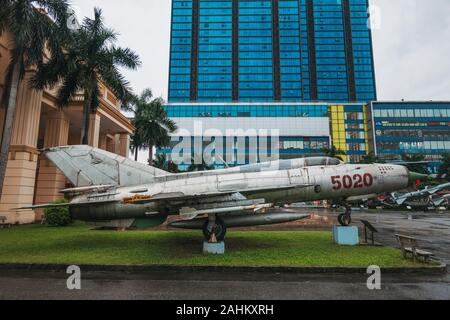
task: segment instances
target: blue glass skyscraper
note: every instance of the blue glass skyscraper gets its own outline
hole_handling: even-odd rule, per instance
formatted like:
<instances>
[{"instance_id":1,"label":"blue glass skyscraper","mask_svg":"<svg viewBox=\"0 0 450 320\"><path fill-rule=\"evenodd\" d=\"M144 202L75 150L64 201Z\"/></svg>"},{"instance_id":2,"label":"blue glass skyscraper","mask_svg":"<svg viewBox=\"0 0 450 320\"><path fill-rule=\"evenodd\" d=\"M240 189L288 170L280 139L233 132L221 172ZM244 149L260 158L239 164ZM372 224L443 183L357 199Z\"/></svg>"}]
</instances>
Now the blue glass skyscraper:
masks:
<instances>
[{"instance_id":1,"label":"blue glass skyscraper","mask_svg":"<svg viewBox=\"0 0 450 320\"><path fill-rule=\"evenodd\" d=\"M376 100L376 95L371 35L368 26L368 0L173 0L169 93L169 102L309 102L313 101L330 102L364 102Z\"/></svg>"},{"instance_id":2,"label":"blue glass skyscraper","mask_svg":"<svg viewBox=\"0 0 450 320\"><path fill-rule=\"evenodd\" d=\"M245 163L262 160L261 154L268 148L263 142L264 130L277 131L275 143L270 144L269 154L276 154L281 158L294 158L322 154L324 149L335 146L347 154L346 160L356 162L369 153L367 120L365 114L367 102L376 100L373 59L367 0L172 0L172 23L170 67L168 113L177 123L183 136L176 134L170 146L160 151L170 157L181 141L188 142L197 139L202 142L182 148L190 153L188 160L207 150L215 149L214 166L219 167L224 165L222 157L228 165L244 164L237 159L245 159ZM220 136L209 137L211 132L221 132ZM181 169L189 168L189 163L180 164ZM227 147L220 141L234 141ZM250 146L250 141L258 141L258 146Z\"/></svg>"}]
</instances>

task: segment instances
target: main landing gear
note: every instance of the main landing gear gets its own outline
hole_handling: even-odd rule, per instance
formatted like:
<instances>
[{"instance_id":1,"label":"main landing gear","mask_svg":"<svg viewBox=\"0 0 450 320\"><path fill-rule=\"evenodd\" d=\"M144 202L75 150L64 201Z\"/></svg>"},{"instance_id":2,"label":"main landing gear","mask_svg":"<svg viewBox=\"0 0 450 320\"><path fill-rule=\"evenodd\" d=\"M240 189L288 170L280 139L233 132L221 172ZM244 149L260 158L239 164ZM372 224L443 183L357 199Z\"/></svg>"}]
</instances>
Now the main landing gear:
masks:
<instances>
[{"instance_id":1,"label":"main landing gear","mask_svg":"<svg viewBox=\"0 0 450 320\"><path fill-rule=\"evenodd\" d=\"M207 242L212 243L220 242L224 241L227 230L226 226L223 220L219 218L214 215L210 215L209 220L204 223L203 228L203 234Z\"/></svg>"},{"instance_id":2,"label":"main landing gear","mask_svg":"<svg viewBox=\"0 0 450 320\"><path fill-rule=\"evenodd\" d=\"M342 226L348 226L350 225L352 221L351 212L351 206L347 205L345 205L346 209L346 212L338 216L338 221L341 225Z\"/></svg>"}]
</instances>

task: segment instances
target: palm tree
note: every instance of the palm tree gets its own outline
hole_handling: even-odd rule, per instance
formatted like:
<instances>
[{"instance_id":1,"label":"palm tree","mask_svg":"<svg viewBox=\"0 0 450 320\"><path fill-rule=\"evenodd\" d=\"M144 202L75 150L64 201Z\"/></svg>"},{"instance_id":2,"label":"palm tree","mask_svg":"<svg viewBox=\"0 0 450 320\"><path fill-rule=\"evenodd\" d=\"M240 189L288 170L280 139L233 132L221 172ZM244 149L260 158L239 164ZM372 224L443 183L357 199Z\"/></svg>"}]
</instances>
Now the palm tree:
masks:
<instances>
[{"instance_id":1,"label":"palm tree","mask_svg":"<svg viewBox=\"0 0 450 320\"><path fill-rule=\"evenodd\" d=\"M346 153L345 152L339 149L338 149L334 146L330 147L332 148L323 148L322 151L325 155L329 157L336 158L343 161L343 157L341 157L346 155Z\"/></svg>"},{"instance_id":2,"label":"palm tree","mask_svg":"<svg viewBox=\"0 0 450 320\"><path fill-rule=\"evenodd\" d=\"M170 134L174 132L178 129L174 121L169 118L164 108L162 99L159 98L153 99L152 91L146 88L140 96L135 99L134 104L134 110L135 114L134 123L140 142L143 142L149 149L149 164L153 165L153 151L155 147L160 148L168 146L171 140ZM136 147L140 149L138 144Z\"/></svg>"},{"instance_id":3,"label":"palm tree","mask_svg":"<svg viewBox=\"0 0 450 320\"><path fill-rule=\"evenodd\" d=\"M117 41L117 34L104 25L101 9L94 8L94 19L85 18L80 29L73 33L66 43L63 61L52 59L36 74L35 81L43 86L53 86L59 82L63 83L58 90L58 101L61 106L67 106L77 94L81 91L84 97L82 133L81 131L82 144L88 144L88 136L90 113L95 113L99 106L100 94L99 82L103 81L123 103L122 108L127 109L128 102L132 100L132 94L129 82L124 77L118 68L122 67L128 69L135 70L141 63L138 55L128 48L117 47L113 44Z\"/></svg>"},{"instance_id":4,"label":"palm tree","mask_svg":"<svg viewBox=\"0 0 450 320\"><path fill-rule=\"evenodd\" d=\"M143 138L141 135L141 130L135 130L135 131L131 137L130 145L130 149L134 155L135 157L135 161L138 161L139 151L143 149L147 148L146 144L143 140ZM133 123L135 126L135 121L133 118Z\"/></svg>"},{"instance_id":5,"label":"palm tree","mask_svg":"<svg viewBox=\"0 0 450 320\"><path fill-rule=\"evenodd\" d=\"M6 109L0 154L0 196L3 189L13 124L15 115L18 90L20 81L24 79L27 70L34 68L40 69L44 62L44 53L47 48L50 55L56 58L60 53L60 44L61 34L67 34L68 5L66 0L40 0L36 1L28 0L2 0L0 7L0 36L7 31L11 37L11 56L7 71L5 90L2 96L2 104Z\"/></svg>"}]
</instances>

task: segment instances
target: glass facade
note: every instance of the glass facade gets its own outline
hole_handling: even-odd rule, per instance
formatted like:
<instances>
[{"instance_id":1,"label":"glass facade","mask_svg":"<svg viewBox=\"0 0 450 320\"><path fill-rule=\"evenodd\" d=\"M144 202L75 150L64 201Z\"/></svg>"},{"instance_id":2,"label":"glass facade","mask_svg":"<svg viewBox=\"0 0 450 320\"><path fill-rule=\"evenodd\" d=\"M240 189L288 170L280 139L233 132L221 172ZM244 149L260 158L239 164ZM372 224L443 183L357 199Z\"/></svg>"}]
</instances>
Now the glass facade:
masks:
<instances>
[{"instance_id":1,"label":"glass facade","mask_svg":"<svg viewBox=\"0 0 450 320\"><path fill-rule=\"evenodd\" d=\"M199 23L198 26L199 31L197 48L192 49L198 51L198 71L197 86L198 90L196 95L198 101L231 101L232 89L232 83L231 79L232 75L232 1L192 1L199 3L198 18ZM196 82L194 78L192 82Z\"/></svg>"},{"instance_id":2,"label":"glass facade","mask_svg":"<svg viewBox=\"0 0 450 320\"><path fill-rule=\"evenodd\" d=\"M165 106L169 116L192 131L193 120L221 130L229 129L278 129L282 132L269 147L257 137L257 147L251 147L248 135L243 143L239 137L231 134L232 144L221 141L211 141L201 133L193 132L190 137L176 137L170 148L159 151L171 155L179 144L178 138L188 140L190 158L211 148L231 157L224 159L229 165L256 162L261 150L271 154L275 147L280 158L294 158L322 154L324 148L329 148L331 141L340 149L346 152L345 159L350 162L360 161L368 152L368 132L365 102L376 100L371 38L368 22L368 0L172 0L172 28L169 85L169 103ZM215 166L221 167L223 160L214 159ZM179 167L185 170L188 165L184 164Z\"/></svg>"},{"instance_id":3,"label":"glass facade","mask_svg":"<svg viewBox=\"0 0 450 320\"><path fill-rule=\"evenodd\" d=\"M189 100L190 94L191 64L192 59L191 54L193 26L192 1L184 1L172 0L172 18L171 37L169 83L169 99L176 101L184 101Z\"/></svg>"},{"instance_id":4,"label":"glass facade","mask_svg":"<svg viewBox=\"0 0 450 320\"><path fill-rule=\"evenodd\" d=\"M187 120L191 124L199 121L206 126L202 132L207 132L212 128L207 125L208 121L213 121L214 128L226 137L220 144L215 140L214 149L220 148L220 153L225 155L223 159L219 158L215 163L215 167L222 167L224 159L230 165L242 165L259 161L258 155L262 152L269 154L276 154L282 159L296 158L308 156L323 155L325 149L329 148L331 142L340 150L344 151L343 160L350 162L360 162L369 151L369 130L366 112L368 106L361 104L349 104L337 105L333 104L283 103L172 103L165 106L168 115L178 122ZM190 159L195 157L196 152L202 152L200 148L211 148L211 138L199 135L195 128L187 129L193 135L188 139L192 139L189 147ZM272 129L279 129L280 124L292 134L282 134L276 137L276 143L261 146L258 133L261 128L265 131ZM188 137L176 137L169 148L159 150L170 158L174 148ZM236 130L242 134L245 141L241 140L242 136L226 135L227 130ZM311 132L316 124L320 124L322 135L316 135ZM256 147L250 147L248 139L258 139ZM256 121L258 128L253 128L254 122L247 122L257 118L262 118ZM225 139L232 139L236 142L226 144ZM179 167L184 170L190 165L183 164ZM245 131L250 129L250 135ZM197 144L193 141L198 138ZM280 122L275 121L281 118Z\"/></svg>"},{"instance_id":5,"label":"glass facade","mask_svg":"<svg viewBox=\"0 0 450 320\"><path fill-rule=\"evenodd\" d=\"M274 71L272 65L273 54L272 37L272 0L258 1L238 1L239 12L237 17L238 23L238 57L239 61L238 66L238 99L241 101L271 101L274 94Z\"/></svg>"},{"instance_id":6,"label":"glass facade","mask_svg":"<svg viewBox=\"0 0 450 320\"><path fill-rule=\"evenodd\" d=\"M165 106L165 108L170 118L203 117L241 118L252 117L300 117L304 118L313 117L329 117L329 105L288 105L272 104L268 105L248 104L220 104L216 105L180 104L169 104Z\"/></svg>"},{"instance_id":7,"label":"glass facade","mask_svg":"<svg viewBox=\"0 0 450 320\"><path fill-rule=\"evenodd\" d=\"M346 155L343 156L344 160L349 162L356 163L361 162L368 153L369 151L369 130L366 113L366 105L361 105L357 106L353 105L349 106L341 105L334 105L330 107L331 111L330 116L333 145L340 150L345 151Z\"/></svg>"},{"instance_id":8,"label":"glass facade","mask_svg":"<svg viewBox=\"0 0 450 320\"><path fill-rule=\"evenodd\" d=\"M276 151L280 159L293 159L308 156L316 156L323 155L323 149L330 147L329 137L299 137L291 136L287 137L283 136L277 139L277 145L272 145L269 140L268 147L264 147L264 145L259 137L223 137L221 142L219 143L216 138L204 137L191 137L191 146L195 146L195 140L197 139L204 149L209 148L213 148L212 155L214 167L218 169L225 168L224 160L228 166L235 166L249 164L259 162L259 156L261 153L270 154L271 150L270 145L277 149ZM172 141L168 148L160 149L159 152L165 154L170 159L174 151L178 151L177 149L183 141L181 137L179 140ZM188 170L191 163L190 161L178 163L179 170L184 171ZM196 156L195 148L191 148L190 159L194 159ZM220 153L221 157L214 157ZM233 148L226 148L231 145Z\"/></svg>"},{"instance_id":9,"label":"glass facade","mask_svg":"<svg viewBox=\"0 0 450 320\"><path fill-rule=\"evenodd\" d=\"M373 121L373 133L377 156L387 159L399 159L404 154L421 154L425 155L427 160L439 160L441 155L445 153L450 153L450 102L401 102L397 103L379 102L373 102L371 105L371 110Z\"/></svg>"},{"instance_id":10,"label":"glass facade","mask_svg":"<svg viewBox=\"0 0 450 320\"><path fill-rule=\"evenodd\" d=\"M376 99L371 39L368 23L368 0L173 0L169 93L169 102L225 102L236 101L259 102L286 101L330 101L334 102L369 101Z\"/></svg>"}]
</instances>

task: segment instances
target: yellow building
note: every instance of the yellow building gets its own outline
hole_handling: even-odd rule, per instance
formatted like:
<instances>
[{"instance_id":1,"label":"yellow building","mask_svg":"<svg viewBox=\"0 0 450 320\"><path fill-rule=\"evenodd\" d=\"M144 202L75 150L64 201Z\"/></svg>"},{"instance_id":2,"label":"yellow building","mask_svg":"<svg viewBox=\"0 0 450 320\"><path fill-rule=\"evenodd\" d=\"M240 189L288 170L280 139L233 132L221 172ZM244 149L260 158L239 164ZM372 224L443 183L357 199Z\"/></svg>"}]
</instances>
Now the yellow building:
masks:
<instances>
[{"instance_id":1,"label":"yellow building","mask_svg":"<svg viewBox=\"0 0 450 320\"><path fill-rule=\"evenodd\" d=\"M39 149L58 146L79 144L81 140L81 134L83 95L77 96L70 105L61 109L57 105L55 95L56 89L40 91L31 90L25 80L21 82L17 97L17 109L13 127L9 157L3 191L0 201L0 216L6 216L9 223L31 223L42 218L42 210L16 211L10 209L34 204L47 203L62 197L60 190L66 188L67 180L44 156L39 155ZM124 156L128 156L129 138L134 129L131 123L120 111L120 102L108 88L102 85L101 90L102 95L100 106L96 114L91 114L89 133L89 144ZM0 95L5 89L5 74L9 60L8 35L4 33L0 39ZM0 140L3 132L5 109L0 107Z\"/></svg>"}]
</instances>

